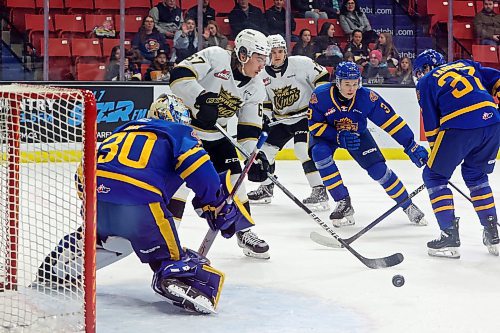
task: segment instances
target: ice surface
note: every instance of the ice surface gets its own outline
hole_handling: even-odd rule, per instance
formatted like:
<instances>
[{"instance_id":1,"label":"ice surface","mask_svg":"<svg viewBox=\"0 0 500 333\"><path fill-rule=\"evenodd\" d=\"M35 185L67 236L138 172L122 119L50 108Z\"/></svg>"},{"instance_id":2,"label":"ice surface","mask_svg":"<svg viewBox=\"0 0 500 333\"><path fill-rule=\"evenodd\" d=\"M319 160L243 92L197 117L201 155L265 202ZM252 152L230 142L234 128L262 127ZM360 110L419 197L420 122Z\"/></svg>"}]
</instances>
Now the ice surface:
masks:
<instances>
[{"instance_id":1,"label":"ice surface","mask_svg":"<svg viewBox=\"0 0 500 333\"><path fill-rule=\"evenodd\" d=\"M440 332L497 332L500 291L500 258L489 255L481 240L482 230L471 204L454 191L457 216L461 216L460 231L462 243L460 260L432 258L427 255L426 242L437 237L439 232L426 192L422 192L413 200L426 214L430 226L418 227L410 224L402 210L398 210L351 245L363 255L371 258L403 252L405 261L396 267L374 270L367 268L346 250L325 248L312 242L309 238L310 230L323 231L312 219L275 187L275 196L271 205L251 207L256 224L255 232L270 244L271 259L266 261L244 257L234 239L217 238L208 256L213 266L226 273L226 281L219 303L217 315L203 316L186 313L168 304L155 294L149 286L152 274L147 265L141 264L134 255L98 272L97 317L98 332L219 332L260 332L264 333L285 332ZM349 237L368 224L394 204L381 187L368 176L354 161L340 161L338 165L352 198L357 225L335 230L343 237ZM310 191L299 161L278 161L276 173L282 183L300 199L309 195ZM207 229L206 223L197 217L188 203L185 217L180 228L181 243L185 246L197 249ZM408 161L388 161L388 165L399 175L410 193L421 184L421 172ZM497 169L490 179L495 197L499 199L500 173ZM407 281L402 288L392 286L392 276L402 274ZM451 180L468 194L458 170ZM327 222L329 211L317 214ZM257 184L246 183L249 189L257 188Z\"/></svg>"}]
</instances>

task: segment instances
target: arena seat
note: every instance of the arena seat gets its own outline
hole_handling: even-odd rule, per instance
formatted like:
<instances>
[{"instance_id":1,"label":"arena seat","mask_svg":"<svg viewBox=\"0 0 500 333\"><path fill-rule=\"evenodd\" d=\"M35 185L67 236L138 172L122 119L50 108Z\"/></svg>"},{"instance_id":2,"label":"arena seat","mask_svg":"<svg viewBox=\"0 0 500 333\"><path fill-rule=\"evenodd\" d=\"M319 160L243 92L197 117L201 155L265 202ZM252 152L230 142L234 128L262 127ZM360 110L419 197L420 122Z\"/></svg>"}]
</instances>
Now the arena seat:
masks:
<instances>
[{"instance_id":1,"label":"arena seat","mask_svg":"<svg viewBox=\"0 0 500 333\"><path fill-rule=\"evenodd\" d=\"M104 38L102 41L102 51L103 57L107 58L108 60L111 54L111 50L116 46L120 45L120 39L116 39ZM125 40L125 44L124 42L125 49L130 49L131 47L131 41L129 40Z\"/></svg>"},{"instance_id":2,"label":"arena seat","mask_svg":"<svg viewBox=\"0 0 500 333\"><path fill-rule=\"evenodd\" d=\"M49 12L52 14L60 14L64 13L65 9L65 5L63 0L50 0L49 7ZM44 5L45 1L43 0L35 0L35 5L37 12L42 13L43 13Z\"/></svg>"},{"instance_id":3,"label":"arena seat","mask_svg":"<svg viewBox=\"0 0 500 333\"><path fill-rule=\"evenodd\" d=\"M68 12L68 13L73 14L92 14L94 10L94 4L93 0L65 0L65 5Z\"/></svg>"},{"instance_id":4,"label":"arena seat","mask_svg":"<svg viewBox=\"0 0 500 333\"><path fill-rule=\"evenodd\" d=\"M103 24L106 20L110 20L113 22L113 26L115 26L114 20L114 16L109 14L86 14L85 17L85 32L87 33L91 33L94 29L95 28L103 25Z\"/></svg>"},{"instance_id":5,"label":"arena seat","mask_svg":"<svg viewBox=\"0 0 500 333\"><path fill-rule=\"evenodd\" d=\"M100 40L96 38L84 38L82 39L78 38L74 38L71 42L71 52L75 63L85 62L86 63L96 63L101 61L103 57L101 47Z\"/></svg>"},{"instance_id":6,"label":"arena seat","mask_svg":"<svg viewBox=\"0 0 500 333\"><path fill-rule=\"evenodd\" d=\"M83 63L78 63L76 66L76 79L82 81L100 81L104 80L106 71L106 67L104 63L95 63L91 64Z\"/></svg>"},{"instance_id":7,"label":"arena seat","mask_svg":"<svg viewBox=\"0 0 500 333\"><path fill-rule=\"evenodd\" d=\"M96 15L97 14L119 14L120 10L120 0L94 0L94 6Z\"/></svg>"},{"instance_id":8,"label":"arena seat","mask_svg":"<svg viewBox=\"0 0 500 333\"><path fill-rule=\"evenodd\" d=\"M485 63L488 65L493 64L497 64L497 68L498 66L499 59L498 52L498 47L494 46L486 45L472 45L472 53L474 60L480 62Z\"/></svg>"},{"instance_id":9,"label":"arena seat","mask_svg":"<svg viewBox=\"0 0 500 333\"><path fill-rule=\"evenodd\" d=\"M144 17L144 16L148 15L150 9L152 8L150 0L126 0L125 7L125 14L130 15L140 15Z\"/></svg>"},{"instance_id":10,"label":"arena seat","mask_svg":"<svg viewBox=\"0 0 500 333\"><path fill-rule=\"evenodd\" d=\"M19 31L24 32L25 30L25 14L36 14L35 8L35 4L34 0L6 0L5 4L7 8L10 8L9 17L12 23Z\"/></svg>"},{"instance_id":11,"label":"arena seat","mask_svg":"<svg viewBox=\"0 0 500 333\"><path fill-rule=\"evenodd\" d=\"M35 48L35 49L40 50L40 41L43 36L44 32L44 15L38 14L25 14L26 30L28 33L28 38L29 40ZM49 37L56 37L55 29L54 28L54 23L50 15L49 18Z\"/></svg>"},{"instance_id":12,"label":"arena seat","mask_svg":"<svg viewBox=\"0 0 500 333\"><path fill-rule=\"evenodd\" d=\"M85 37L85 29L83 15L79 14L66 14L68 15L60 14L55 14L55 30L57 31L60 38L69 37Z\"/></svg>"},{"instance_id":13,"label":"arena seat","mask_svg":"<svg viewBox=\"0 0 500 333\"><path fill-rule=\"evenodd\" d=\"M219 28L219 32L224 35L228 37L231 36L231 27L229 23L229 19L226 17L220 17L216 16L215 20Z\"/></svg>"},{"instance_id":14,"label":"arena seat","mask_svg":"<svg viewBox=\"0 0 500 333\"><path fill-rule=\"evenodd\" d=\"M48 51L49 61L49 80L59 81L67 79L72 72L71 54L70 47L70 40L65 38L49 38L48 41L49 53ZM43 44L44 39L42 37L40 45L41 55L45 57L44 42Z\"/></svg>"},{"instance_id":15,"label":"arena seat","mask_svg":"<svg viewBox=\"0 0 500 333\"><path fill-rule=\"evenodd\" d=\"M311 34L311 36L317 36L317 27L316 22L314 19L306 18L299 18L295 19L296 23L296 27L294 31L292 32L297 35L298 35L302 29L306 29L310 30Z\"/></svg>"}]
</instances>

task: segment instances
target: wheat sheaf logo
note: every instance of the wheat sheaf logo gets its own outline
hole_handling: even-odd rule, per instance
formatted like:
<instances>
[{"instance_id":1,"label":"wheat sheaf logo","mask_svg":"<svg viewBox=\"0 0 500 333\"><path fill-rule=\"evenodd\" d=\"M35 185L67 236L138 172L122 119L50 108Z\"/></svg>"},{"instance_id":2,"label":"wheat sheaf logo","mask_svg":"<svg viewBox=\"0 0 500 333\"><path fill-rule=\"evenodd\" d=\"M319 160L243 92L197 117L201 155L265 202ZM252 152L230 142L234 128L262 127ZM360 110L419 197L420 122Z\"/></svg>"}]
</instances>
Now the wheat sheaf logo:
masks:
<instances>
[{"instance_id":1,"label":"wheat sheaf logo","mask_svg":"<svg viewBox=\"0 0 500 333\"><path fill-rule=\"evenodd\" d=\"M352 120L346 117L344 118L339 119L341 120L335 120L334 123L335 127L337 131L345 130L352 131L358 131L358 123L353 122Z\"/></svg>"},{"instance_id":2,"label":"wheat sheaf logo","mask_svg":"<svg viewBox=\"0 0 500 333\"><path fill-rule=\"evenodd\" d=\"M273 89L274 95L275 93L274 100L274 106L276 110L282 110L287 107L292 106L295 102L299 100L300 96L300 92L298 88L293 88L289 85L282 88L277 89Z\"/></svg>"},{"instance_id":3,"label":"wheat sheaf logo","mask_svg":"<svg viewBox=\"0 0 500 333\"><path fill-rule=\"evenodd\" d=\"M219 117L224 118L229 118L233 116L242 106L242 102L240 98L232 95L230 92L225 90L222 87L219 93L218 103L218 111Z\"/></svg>"}]
</instances>

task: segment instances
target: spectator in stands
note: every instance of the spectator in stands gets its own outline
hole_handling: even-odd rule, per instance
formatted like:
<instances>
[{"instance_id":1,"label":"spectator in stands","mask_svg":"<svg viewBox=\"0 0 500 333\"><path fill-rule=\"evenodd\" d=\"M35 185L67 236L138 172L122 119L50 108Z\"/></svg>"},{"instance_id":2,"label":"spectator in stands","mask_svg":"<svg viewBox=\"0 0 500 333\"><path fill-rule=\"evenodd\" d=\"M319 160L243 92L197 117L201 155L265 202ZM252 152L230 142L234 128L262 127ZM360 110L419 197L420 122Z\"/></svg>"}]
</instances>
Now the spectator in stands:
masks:
<instances>
[{"instance_id":1,"label":"spectator in stands","mask_svg":"<svg viewBox=\"0 0 500 333\"><path fill-rule=\"evenodd\" d=\"M208 24L203 33L204 42L203 46L204 48L212 46L218 46L224 49L227 49L228 44L228 40L226 36L222 35L219 31L218 25L217 25L216 21L211 20L213 21L208 21Z\"/></svg>"},{"instance_id":2,"label":"spectator in stands","mask_svg":"<svg viewBox=\"0 0 500 333\"><path fill-rule=\"evenodd\" d=\"M483 9L481 12L477 13L474 19L474 23L476 35L481 41L481 44L486 45L491 45L493 46L500 45L500 16L494 12L494 0L484 0L483 3Z\"/></svg>"},{"instance_id":3,"label":"spectator in stands","mask_svg":"<svg viewBox=\"0 0 500 333\"><path fill-rule=\"evenodd\" d=\"M300 55L308 57L314 60L315 60L316 47L311 38L311 31L308 29L302 29L299 34L299 40L293 48L292 51L292 55Z\"/></svg>"},{"instance_id":4,"label":"spectator in stands","mask_svg":"<svg viewBox=\"0 0 500 333\"><path fill-rule=\"evenodd\" d=\"M386 65L387 64L382 63L382 53L378 50L372 50L370 53L370 62L364 66L364 69L362 75L363 83L372 84L383 84L391 76Z\"/></svg>"},{"instance_id":5,"label":"spectator in stands","mask_svg":"<svg viewBox=\"0 0 500 333\"><path fill-rule=\"evenodd\" d=\"M250 4L248 0L237 0L237 3L233 9L229 14L229 22L231 27L232 35L233 40L239 32L245 29L252 29L257 30L261 32L266 35L269 35L268 31L267 24L265 17L261 10L257 7Z\"/></svg>"},{"instance_id":6,"label":"spectator in stands","mask_svg":"<svg viewBox=\"0 0 500 333\"><path fill-rule=\"evenodd\" d=\"M207 27L209 21L215 21L216 14L214 9L210 6L210 1L208 0L203 0L203 4L202 8L203 14L203 27ZM189 9L187 13L187 16L193 18L195 21L197 27L198 24L198 6L196 5Z\"/></svg>"},{"instance_id":7,"label":"spectator in stands","mask_svg":"<svg viewBox=\"0 0 500 333\"><path fill-rule=\"evenodd\" d=\"M338 43L334 36L335 30L335 25L330 22L324 22L319 33L315 40L316 48L316 61L323 66L334 67L342 61L343 55L341 51Z\"/></svg>"},{"instance_id":8,"label":"spectator in stands","mask_svg":"<svg viewBox=\"0 0 500 333\"><path fill-rule=\"evenodd\" d=\"M181 29L175 33L174 40L174 53L171 60L178 64L181 61L197 52L198 48L198 39L197 32L194 19L188 17L185 22L182 24Z\"/></svg>"},{"instance_id":9,"label":"spectator in stands","mask_svg":"<svg viewBox=\"0 0 500 333\"><path fill-rule=\"evenodd\" d=\"M413 77L413 71L412 64L410 58L409 58L405 56L400 61L397 67L396 74L395 72L396 83L404 85L409 85L413 86L415 85Z\"/></svg>"},{"instance_id":10,"label":"spectator in stands","mask_svg":"<svg viewBox=\"0 0 500 333\"><path fill-rule=\"evenodd\" d=\"M375 49L381 50L382 56L382 62L385 62L389 68L396 68L399 62L399 54L395 46L394 46L392 34L387 32L382 32L379 36Z\"/></svg>"},{"instance_id":11,"label":"spectator in stands","mask_svg":"<svg viewBox=\"0 0 500 333\"><path fill-rule=\"evenodd\" d=\"M355 58L353 53L349 51L348 51L344 53L343 57L343 61L350 62L355 62Z\"/></svg>"},{"instance_id":12,"label":"spectator in stands","mask_svg":"<svg viewBox=\"0 0 500 333\"><path fill-rule=\"evenodd\" d=\"M167 61L167 55L164 50L159 50L154 60L149 67L146 72L144 76L144 81L159 81L168 82L170 77L170 67Z\"/></svg>"},{"instance_id":13,"label":"spectator in stands","mask_svg":"<svg viewBox=\"0 0 500 333\"><path fill-rule=\"evenodd\" d=\"M141 81L141 75L139 67L136 61L136 56L132 50L127 50L125 55L124 62L124 77L125 81L130 81L132 80L137 81ZM110 56L109 63L106 69L105 80L110 81L114 81L119 80L120 66L120 46L116 46L112 48Z\"/></svg>"},{"instance_id":14,"label":"spectator in stands","mask_svg":"<svg viewBox=\"0 0 500 333\"><path fill-rule=\"evenodd\" d=\"M322 12L328 13L327 14L329 19L335 18L335 19L339 17L340 12L340 8L339 3L337 0L316 0L317 7L321 13Z\"/></svg>"},{"instance_id":15,"label":"spectator in stands","mask_svg":"<svg viewBox=\"0 0 500 333\"><path fill-rule=\"evenodd\" d=\"M320 10L316 0L292 0L292 9L298 12L297 16L303 18L311 18L315 20L320 19L327 19L329 15L325 12Z\"/></svg>"},{"instance_id":16,"label":"spectator in stands","mask_svg":"<svg viewBox=\"0 0 500 333\"><path fill-rule=\"evenodd\" d=\"M265 12L265 16L268 26L268 34L279 34L286 38L286 12L284 7L285 1L283 0L273 0L274 6L270 8ZM296 23L293 17L291 17L290 31L293 32L296 27ZM298 41L298 37L292 36L291 40L295 42Z\"/></svg>"},{"instance_id":17,"label":"spectator in stands","mask_svg":"<svg viewBox=\"0 0 500 333\"><path fill-rule=\"evenodd\" d=\"M376 32L372 30L371 26L366 16L361 10L356 0L345 0L340 10L339 21L342 28L345 33L350 35L356 29L362 31L363 35L363 40L367 43L374 42L378 37Z\"/></svg>"},{"instance_id":18,"label":"spectator in stands","mask_svg":"<svg viewBox=\"0 0 500 333\"><path fill-rule=\"evenodd\" d=\"M351 38L349 42L344 49L344 53L350 52L353 54L354 58L353 62L359 65L364 66L368 61L369 51L367 43L363 43L363 35L361 30L355 29L352 33Z\"/></svg>"},{"instance_id":19,"label":"spectator in stands","mask_svg":"<svg viewBox=\"0 0 500 333\"><path fill-rule=\"evenodd\" d=\"M132 47L139 50L142 56L146 61L147 64L153 61L155 57L158 50L162 50L169 55L170 51L170 47L166 42L165 36L161 33L158 30L155 26L154 20L152 16L146 16L143 20L143 22L138 32L134 37L132 41Z\"/></svg>"},{"instance_id":20,"label":"spectator in stands","mask_svg":"<svg viewBox=\"0 0 500 333\"><path fill-rule=\"evenodd\" d=\"M182 12L180 8L176 6L176 0L162 0L162 2L158 4L150 10L149 15L153 17L155 24L157 28L160 32L165 34L167 38L172 39L174 36L175 32L179 30L183 21Z\"/></svg>"}]
</instances>

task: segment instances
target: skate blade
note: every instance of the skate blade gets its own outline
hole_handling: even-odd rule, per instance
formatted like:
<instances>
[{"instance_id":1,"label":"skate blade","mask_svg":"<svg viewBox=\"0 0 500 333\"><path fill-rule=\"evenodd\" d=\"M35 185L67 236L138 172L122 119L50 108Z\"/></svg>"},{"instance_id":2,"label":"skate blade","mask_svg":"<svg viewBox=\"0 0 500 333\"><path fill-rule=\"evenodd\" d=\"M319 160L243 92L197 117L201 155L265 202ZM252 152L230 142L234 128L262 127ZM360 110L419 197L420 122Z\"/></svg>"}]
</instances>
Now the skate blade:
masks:
<instances>
[{"instance_id":1,"label":"skate blade","mask_svg":"<svg viewBox=\"0 0 500 333\"><path fill-rule=\"evenodd\" d=\"M270 204L271 202L271 198L265 198L263 199L255 200L249 199L250 204L258 204L256 205Z\"/></svg>"},{"instance_id":2,"label":"skate blade","mask_svg":"<svg viewBox=\"0 0 500 333\"><path fill-rule=\"evenodd\" d=\"M200 295L195 298L193 298L187 295L184 289L178 286L174 285L170 285L166 288L170 294L174 296L182 299L191 303L197 313L206 314L215 314L217 313L211 304L211 302L205 297Z\"/></svg>"},{"instance_id":3,"label":"skate blade","mask_svg":"<svg viewBox=\"0 0 500 333\"><path fill-rule=\"evenodd\" d=\"M458 250L458 247L444 247L446 248L438 249L434 249L428 248L428 255L430 256L448 258L454 259L458 259L460 258L460 254Z\"/></svg>"},{"instance_id":4,"label":"skate blade","mask_svg":"<svg viewBox=\"0 0 500 333\"><path fill-rule=\"evenodd\" d=\"M331 219L331 221L334 227L340 228L341 227L353 225L355 224L355 220L354 220L353 216L347 216L341 219Z\"/></svg>"},{"instance_id":5,"label":"skate blade","mask_svg":"<svg viewBox=\"0 0 500 333\"><path fill-rule=\"evenodd\" d=\"M499 256L499 250L497 245L488 244L487 246L486 244L489 253L495 256Z\"/></svg>"},{"instance_id":6,"label":"skate blade","mask_svg":"<svg viewBox=\"0 0 500 333\"><path fill-rule=\"evenodd\" d=\"M311 211L316 212L325 211L330 209L330 207L328 203L326 201L325 203L307 204L304 203Z\"/></svg>"},{"instance_id":7,"label":"skate blade","mask_svg":"<svg viewBox=\"0 0 500 333\"><path fill-rule=\"evenodd\" d=\"M246 248L242 248L244 255L248 257L259 259L270 259L269 251L267 251L263 253L257 253Z\"/></svg>"}]
</instances>

